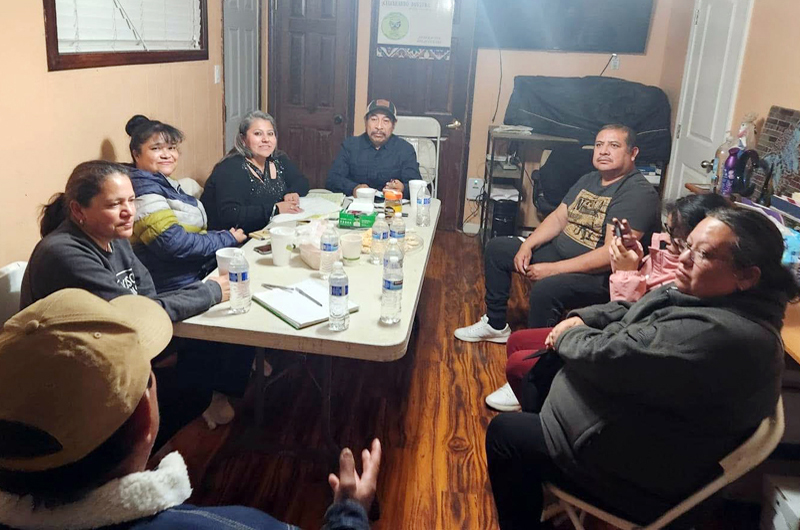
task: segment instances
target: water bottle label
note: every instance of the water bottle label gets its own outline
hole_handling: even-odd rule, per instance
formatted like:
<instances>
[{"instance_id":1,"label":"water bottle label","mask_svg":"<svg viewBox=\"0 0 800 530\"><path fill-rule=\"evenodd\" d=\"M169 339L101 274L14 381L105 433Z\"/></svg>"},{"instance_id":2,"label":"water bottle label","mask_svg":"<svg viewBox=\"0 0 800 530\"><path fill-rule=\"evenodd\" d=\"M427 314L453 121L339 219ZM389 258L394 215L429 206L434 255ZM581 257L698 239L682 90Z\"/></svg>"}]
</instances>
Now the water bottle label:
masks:
<instances>
[{"instance_id":1,"label":"water bottle label","mask_svg":"<svg viewBox=\"0 0 800 530\"><path fill-rule=\"evenodd\" d=\"M381 232L373 231L373 239L376 240L388 239L389 237L389 233L387 232Z\"/></svg>"},{"instance_id":2,"label":"water bottle label","mask_svg":"<svg viewBox=\"0 0 800 530\"><path fill-rule=\"evenodd\" d=\"M397 280L383 279L383 289L391 291L398 291L402 290L403 286L403 280L401 279Z\"/></svg>"},{"instance_id":3,"label":"water bottle label","mask_svg":"<svg viewBox=\"0 0 800 530\"><path fill-rule=\"evenodd\" d=\"M401 239L405 237L405 231L401 232L397 232L393 230L391 231L390 232L390 237L393 238L397 239Z\"/></svg>"},{"instance_id":4,"label":"water bottle label","mask_svg":"<svg viewBox=\"0 0 800 530\"><path fill-rule=\"evenodd\" d=\"M428 197L424 198L418 198L417 201L417 205L429 205L431 199Z\"/></svg>"},{"instance_id":5,"label":"water bottle label","mask_svg":"<svg viewBox=\"0 0 800 530\"><path fill-rule=\"evenodd\" d=\"M339 247L338 243L323 243L321 246L321 250L327 252L333 252L337 251Z\"/></svg>"},{"instance_id":6,"label":"water bottle label","mask_svg":"<svg viewBox=\"0 0 800 530\"><path fill-rule=\"evenodd\" d=\"M337 297L341 296L345 296L349 294L349 285L339 286L333 286L333 284L330 288L330 294Z\"/></svg>"},{"instance_id":7,"label":"water bottle label","mask_svg":"<svg viewBox=\"0 0 800 530\"><path fill-rule=\"evenodd\" d=\"M229 271L229 282L237 282L241 281L243 282L248 280L249 276L248 271L244 271L240 273Z\"/></svg>"}]
</instances>

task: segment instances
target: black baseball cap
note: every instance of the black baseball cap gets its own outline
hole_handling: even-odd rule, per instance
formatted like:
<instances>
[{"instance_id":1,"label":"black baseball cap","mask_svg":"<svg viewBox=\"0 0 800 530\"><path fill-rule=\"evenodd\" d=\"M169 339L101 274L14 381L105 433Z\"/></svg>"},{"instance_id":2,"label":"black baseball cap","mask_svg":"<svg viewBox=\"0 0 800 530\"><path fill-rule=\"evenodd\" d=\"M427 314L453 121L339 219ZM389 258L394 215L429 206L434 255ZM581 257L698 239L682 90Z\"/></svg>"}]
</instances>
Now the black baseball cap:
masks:
<instances>
[{"instance_id":1,"label":"black baseball cap","mask_svg":"<svg viewBox=\"0 0 800 530\"><path fill-rule=\"evenodd\" d=\"M367 108L367 112L364 119L375 113L385 113L393 122L397 122L396 113L396 107L391 101L384 99L377 99L370 102Z\"/></svg>"}]
</instances>

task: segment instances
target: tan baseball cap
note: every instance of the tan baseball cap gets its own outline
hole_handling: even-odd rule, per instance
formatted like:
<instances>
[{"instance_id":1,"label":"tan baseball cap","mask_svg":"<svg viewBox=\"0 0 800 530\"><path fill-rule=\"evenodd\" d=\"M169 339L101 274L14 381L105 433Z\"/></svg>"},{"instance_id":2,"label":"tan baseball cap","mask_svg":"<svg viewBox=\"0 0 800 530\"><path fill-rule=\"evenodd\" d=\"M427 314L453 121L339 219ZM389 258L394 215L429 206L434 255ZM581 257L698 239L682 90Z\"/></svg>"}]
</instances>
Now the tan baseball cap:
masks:
<instances>
[{"instance_id":1,"label":"tan baseball cap","mask_svg":"<svg viewBox=\"0 0 800 530\"><path fill-rule=\"evenodd\" d=\"M22 471L43 471L78 461L105 442L133 413L146 390L151 370L150 361L166 347L172 337L172 324L167 314L157 303L143 296L129 295L119 297L109 302L81 289L64 289L36 302L7 321L0 332L0 423L37 431L52 441L49 448L34 455L24 450L13 450L14 444L4 443L0 455L0 468Z\"/></svg>"}]
</instances>

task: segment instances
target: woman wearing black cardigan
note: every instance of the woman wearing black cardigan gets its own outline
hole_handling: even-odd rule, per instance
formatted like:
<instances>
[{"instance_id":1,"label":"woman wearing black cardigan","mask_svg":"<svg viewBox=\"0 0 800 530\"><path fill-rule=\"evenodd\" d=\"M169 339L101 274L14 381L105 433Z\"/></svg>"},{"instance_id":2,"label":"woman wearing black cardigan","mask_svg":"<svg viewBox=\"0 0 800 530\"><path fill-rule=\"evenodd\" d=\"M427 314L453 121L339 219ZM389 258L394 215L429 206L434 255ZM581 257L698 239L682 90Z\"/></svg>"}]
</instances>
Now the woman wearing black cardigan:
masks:
<instances>
[{"instance_id":1,"label":"woman wearing black cardigan","mask_svg":"<svg viewBox=\"0 0 800 530\"><path fill-rule=\"evenodd\" d=\"M247 233L264 228L274 214L281 213L300 213L299 197L306 195L309 189L308 180L284 153L277 151L276 123L273 117L261 111L254 111L247 114L240 123L234 147L215 167L207 182L201 199L208 214L208 228L214 230L241 228Z\"/></svg>"}]
</instances>

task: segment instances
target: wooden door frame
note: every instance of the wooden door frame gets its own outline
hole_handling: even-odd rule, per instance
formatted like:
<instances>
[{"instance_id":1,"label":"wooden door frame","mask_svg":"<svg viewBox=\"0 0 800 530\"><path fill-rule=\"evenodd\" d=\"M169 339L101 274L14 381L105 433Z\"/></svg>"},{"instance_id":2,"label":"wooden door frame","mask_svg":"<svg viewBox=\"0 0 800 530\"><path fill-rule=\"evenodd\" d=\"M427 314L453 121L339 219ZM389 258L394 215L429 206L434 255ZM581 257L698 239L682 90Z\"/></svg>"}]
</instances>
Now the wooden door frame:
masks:
<instances>
[{"instance_id":1,"label":"wooden door frame","mask_svg":"<svg viewBox=\"0 0 800 530\"><path fill-rule=\"evenodd\" d=\"M346 122L346 137L352 136L354 128L355 91L356 79L356 66L358 22L358 8L359 0L351 0L351 20L349 69L347 97L347 111L349 118ZM278 42L275 16L277 0L266 0L268 4L268 52L267 56L268 70L268 79L277 79ZM268 92L268 107L267 112L274 117L278 94L277 83L269 83Z\"/></svg>"},{"instance_id":2,"label":"wooden door frame","mask_svg":"<svg viewBox=\"0 0 800 530\"><path fill-rule=\"evenodd\" d=\"M473 39L472 44L470 65L467 80L467 84L463 127L465 144L461 161L462 173L461 184L458 188L457 201L458 217L456 221L456 230L463 231L467 178L471 135L471 124L474 94L474 88L478 50ZM370 43L368 65L368 80L367 91L368 99L371 89L373 71L372 67L373 61L376 57L379 11L380 6L379 2L372 2L370 20ZM441 124L443 128L447 124ZM476 26L478 22L476 18Z\"/></svg>"},{"instance_id":3,"label":"wooden door frame","mask_svg":"<svg viewBox=\"0 0 800 530\"><path fill-rule=\"evenodd\" d=\"M222 141L223 151L221 156L225 156L226 152L225 146L227 129L227 119L225 61L225 17L224 0L221 4L221 62L220 66L222 74L222 96L223 116ZM258 39L258 56L257 60L258 68L257 76L258 80L257 101L257 106L260 110L263 105L263 84L264 80L263 71L263 53L262 38L264 29L263 22L263 0L255 0L257 7L257 27L259 32ZM274 0L266 0L270 6Z\"/></svg>"}]
</instances>

